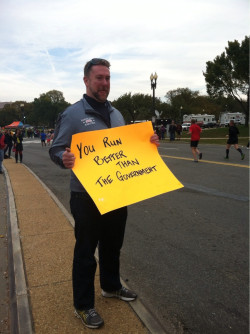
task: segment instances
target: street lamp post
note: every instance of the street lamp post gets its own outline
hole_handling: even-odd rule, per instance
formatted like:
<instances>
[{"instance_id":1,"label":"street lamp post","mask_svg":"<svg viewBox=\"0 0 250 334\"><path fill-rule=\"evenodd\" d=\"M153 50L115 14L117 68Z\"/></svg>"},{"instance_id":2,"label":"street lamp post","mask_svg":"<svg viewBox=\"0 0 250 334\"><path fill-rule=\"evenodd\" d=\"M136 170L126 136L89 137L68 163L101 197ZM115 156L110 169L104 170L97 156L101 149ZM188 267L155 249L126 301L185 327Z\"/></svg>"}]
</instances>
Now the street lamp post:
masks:
<instances>
[{"instance_id":1,"label":"street lamp post","mask_svg":"<svg viewBox=\"0 0 250 334\"><path fill-rule=\"evenodd\" d=\"M157 77L156 71L154 75L153 76L153 72L150 77L151 83L151 88L153 91L153 113L155 113L155 94L156 84L158 76Z\"/></svg>"},{"instance_id":2,"label":"street lamp post","mask_svg":"<svg viewBox=\"0 0 250 334\"><path fill-rule=\"evenodd\" d=\"M182 112L183 108L184 107L180 106L180 117L179 115L180 119L180 124L182 124Z\"/></svg>"},{"instance_id":3,"label":"street lamp post","mask_svg":"<svg viewBox=\"0 0 250 334\"><path fill-rule=\"evenodd\" d=\"M24 108L24 104L20 104L20 107L22 112L23 120L23 124L25 124L25 119Z\"/></svg>"}]
</instances>

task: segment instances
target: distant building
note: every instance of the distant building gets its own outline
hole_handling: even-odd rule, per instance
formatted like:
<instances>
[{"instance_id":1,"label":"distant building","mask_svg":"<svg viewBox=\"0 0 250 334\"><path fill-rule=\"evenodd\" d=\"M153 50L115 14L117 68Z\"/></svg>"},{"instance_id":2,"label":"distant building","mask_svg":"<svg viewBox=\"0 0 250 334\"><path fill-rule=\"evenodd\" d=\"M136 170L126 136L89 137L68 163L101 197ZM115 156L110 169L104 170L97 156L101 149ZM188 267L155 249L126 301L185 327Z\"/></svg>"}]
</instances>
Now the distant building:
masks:
<instances>
[{"instance_id":1,"label":"distant building","mask_svg":"<svg viewBox=\"0 0 250 334\"><path fill-rule=\"evenodd\" d=\"M11 104L11 102L0 102L0 109L5 108L3 107L7 104Z\"/></svg>"},{"instance_id":2,"label":"distant building","mask_svg":"<svg viewBox=\"0 0 250 334\"><path fill-rule=\"evenodd\" d=\"M219 122L220 120L220 125L228 126L229 123L232 119L235 123L235 124L239 124L244 125L245 123L245 115L242 113L236 112L238 113L230 112L225 111L220 113L220 117Z\"/></svg>"}]
</instances>

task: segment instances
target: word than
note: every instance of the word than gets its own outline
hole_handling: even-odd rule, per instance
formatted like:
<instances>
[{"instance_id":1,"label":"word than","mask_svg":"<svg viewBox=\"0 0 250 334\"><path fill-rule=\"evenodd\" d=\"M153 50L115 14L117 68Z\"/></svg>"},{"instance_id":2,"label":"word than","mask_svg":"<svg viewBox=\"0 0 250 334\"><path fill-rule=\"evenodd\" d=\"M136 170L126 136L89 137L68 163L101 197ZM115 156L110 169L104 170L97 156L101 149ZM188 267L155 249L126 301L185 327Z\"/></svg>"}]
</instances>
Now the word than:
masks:
<instances>
[{"instance_id":1,"label":"word than","mask_svg":"<svg viewBox=\"0 0 250 334\"><path fill-rule=\"evenodd\" d=\"M151 167L147 167L139 170L133 171L127 174L123 174L119 171L116 172L116 176L119 181L125 181L135 177L141 176L143 175L152 173L157 171L156 166L157 165L155 165ZM97 179L96 184L100 185L102 187L110 184L114 181L111 177L111 175L108 175L106 178L102 177L102 176Z\"/></svg>"}]
</instances>

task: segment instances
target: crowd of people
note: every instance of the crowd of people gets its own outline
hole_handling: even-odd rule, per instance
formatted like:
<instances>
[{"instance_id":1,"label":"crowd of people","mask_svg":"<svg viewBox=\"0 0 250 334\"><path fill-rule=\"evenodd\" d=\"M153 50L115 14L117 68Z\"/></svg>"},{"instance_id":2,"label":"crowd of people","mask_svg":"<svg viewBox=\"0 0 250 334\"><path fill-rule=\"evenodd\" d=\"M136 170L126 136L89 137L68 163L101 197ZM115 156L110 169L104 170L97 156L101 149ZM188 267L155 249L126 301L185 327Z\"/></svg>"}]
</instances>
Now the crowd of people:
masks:
<instances>
[{"instance_id":1,"label":"crowd of people","mask_svg":"<svg viewBox=\"0 0 250 334\"><path fill-rule=\"evenodd\" d=\"M159 139L164 140L166 137L168 131L170 141L179 140L180 140L182 132L182 125L180 124L175 124L175 123L174 119L169 126L167 132L167 129L163 124L159 126L156 126L155 130L159 138Z\"/></svg>"},{"instance_id":2,"label":"crowd of people","mask_svg":"<svg viewBox=\"0 0 250 334\"><path fill-rule=\"evenodd\" d=\"M2 174L2 163L3 159L10 159L13 151L16 163L22 163L23 157L23 139L25 136L25 131L22 129L14 129L16 130L8 129L0 131L0 174ZM54 136L54 131L50 130L46 132L43 130L40 132L39 130L39 137L41 138L41 142L42 146L48 145L49 147ZM27 131L27 137L30 138L35 137L33 130L32 133Z\"/></svg>"}]
</instances>

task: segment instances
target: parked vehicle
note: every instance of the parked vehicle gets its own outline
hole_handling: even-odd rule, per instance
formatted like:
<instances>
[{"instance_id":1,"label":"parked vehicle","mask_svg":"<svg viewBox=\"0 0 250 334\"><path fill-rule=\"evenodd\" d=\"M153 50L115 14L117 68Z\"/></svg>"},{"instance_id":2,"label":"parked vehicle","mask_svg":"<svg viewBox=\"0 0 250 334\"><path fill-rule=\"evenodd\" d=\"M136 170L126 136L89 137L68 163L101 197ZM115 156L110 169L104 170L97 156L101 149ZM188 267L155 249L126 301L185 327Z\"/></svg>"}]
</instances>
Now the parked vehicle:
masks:
<instances>
[{"instance_id":1,"label":"parked vehicle","mask_svg":"<svg viewBox=\"0 0 250 334\"><path fill-rule=\"evenodd\" d=\"M220 115L220 125L223 126L228 126L231 120L232 120L238 125L242 124L243 126L245 123L245 115L242 113L236 112L238 113L230 112L229 112L225 111L227 112L221 112Z\"/></svg>"},{"instance_id":2,"label":"parked vehicle","mask_svg":"<svg viewBox=\"0 0 250 334\"><path fill-rule=\"evenodd\" d=\"M213 127L216 123L215 115L205 114L190 114L186 115L187 114L183 115L183 122L189 122L193 119L195 119L198 125L203 128Z\"/></svg>"},{"instance_id":3,"label":"parked vehicle","mask_svg":"<svg viewBox=\"0 0 250 334\"><path fill-rule=\"evenodd\" d=\"M188 131L191 125L191 123L183 123L182 126L182 130L184 131Z\"/></svg>"}]
</instances>

